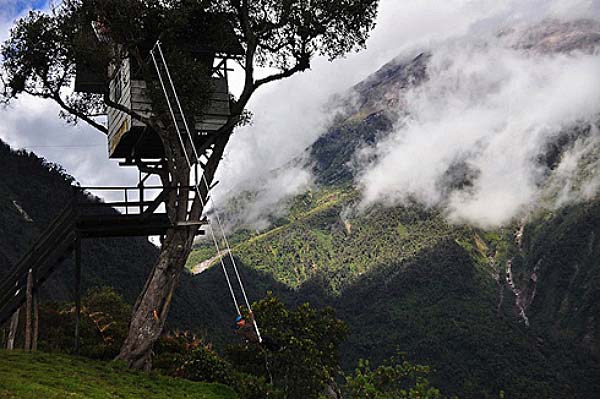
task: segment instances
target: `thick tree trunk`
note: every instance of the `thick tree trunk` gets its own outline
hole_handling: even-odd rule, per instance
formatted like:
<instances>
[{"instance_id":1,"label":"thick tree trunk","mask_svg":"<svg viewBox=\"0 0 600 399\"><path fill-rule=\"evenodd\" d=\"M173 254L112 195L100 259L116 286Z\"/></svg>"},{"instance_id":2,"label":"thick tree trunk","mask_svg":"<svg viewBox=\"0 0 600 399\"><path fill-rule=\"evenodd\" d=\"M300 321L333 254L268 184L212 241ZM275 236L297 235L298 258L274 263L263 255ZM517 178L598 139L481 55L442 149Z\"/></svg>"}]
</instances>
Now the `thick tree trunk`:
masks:
<instances>
[{"instance_id":1,"label":"thick tree trunk","mask_svg":"<svg viewBox=\"0 0 600 399\"><path fill-rule=\"evenodd\" d=\"M203 174L206 184L198 186L200 196L196 195L191 207L188 202L190 177L191 170L177 141L171 136L171 142L167 137L169 132L163 131L162 137L167 159L171 160L168 164L168 174L159 174L164 187L180 187L179 192L171 191L165 204L170 219L174 224L167 232L162 243L159 259L147 280L146 284L135 305L127 337L116 359L127 361L129 367L149 371L152 365L152 348L162 333L175 289L182 273L191 250L198 226L177 226L177 221L199 222L204 209L204 205L207 201L209 189L230 137L231 131L220 135L216 140L211 154L203 168ZM192 154L191 147L186 153Z\"/></svg>"},{"instance_id":2,"label":"thick tree trunk","mask_svg":"<svg viewBox=\"0 0 600 399\"><path fill-rule=\"evenodd\" d=\"M151 364L152 347L161 334L166 320L174 292L190 252L195 235L195 228L185 228L173 228L168 231L164 240L158 262L147 282L144 290L140 296L132 317L127 338L117 359L125 360L131 368L150 370Z\"/></svg>"}]
</instances>

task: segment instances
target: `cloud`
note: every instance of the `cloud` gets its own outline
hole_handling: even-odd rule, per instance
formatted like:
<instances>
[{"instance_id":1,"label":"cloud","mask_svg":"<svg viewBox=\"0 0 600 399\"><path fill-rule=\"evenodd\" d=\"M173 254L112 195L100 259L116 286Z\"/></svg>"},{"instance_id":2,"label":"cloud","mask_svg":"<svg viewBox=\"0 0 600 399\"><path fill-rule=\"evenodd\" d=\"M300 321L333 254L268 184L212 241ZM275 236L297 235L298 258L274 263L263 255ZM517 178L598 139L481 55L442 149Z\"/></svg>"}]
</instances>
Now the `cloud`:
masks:
<instances>
[{"instance_id":1,"label":"cloud","mask_svg":"<svg viewBox=\"0 0 600 399\"><path fill-rule=\"evenodd\" d=\"M362 166L358 181L364 192L364 205L379 202L394 205L416 200L427 206L440 206L445 210L450 220L488 227L504 224L534 207L542 193L542 185L547 177L547 170L539 161L545 150L560 134L578 125L596 122L600 108L600 56L596 54L539 54L511 48L502 39L492 36L479 40L470 35L464 38L450 41L435 48L428 70L430 80L404 94L408 116L398 122L393 133L374 147L362 150L376 160ZM461 179L468 183L461 186Z\"/></svg>"},{"instance_id":2,"label":"cloud","mask_svg":"<svg viewBox=\"0 0 600 399\"><path fill-rule=\"evenodd\" d=\"M331 95L347 90L396 56L435 47L450 40L468 36L484 35L496 31L498 27L534 22L551 16L572 18L597 13L600 8L598 0L505 0L428 0L412 1L382 0L377 26L368 42L367 50L330 63L323 59L315 59L312 70L266 87L257 93L249 106L255 115L253 125L239 130L234 135L219 174L220 183L214 197L220 205L245 190L258 188L261 193L248 215L251 220L268 213L275 203L303 190L311 179L308 171L297 167L291 160L302 156L306 148L325 132L334 112L326 107ZM0 137L15 147L28 147L52 161L61 164L84 185L99 184L105 185L134 184L136 180L135 170L119 168L115 161L108 160L102 135L83 125L77 128L67 127L57 117L58 109L46 102L22 98L12 109L0 111L3 122L0 128ZM0 0L0 38L6 38L13 20L27 8L34 6L39 7L42 2L35 0ZM41 145L68 145L97 146L80 148L49 148ZM273 169L287 171L272 174Z\"/></svg>"},{"instance_id":3,"label":"cloud","mask_svg":"<svg viewBox=\"0 0 600 399\"><path fill-rule=\"evenodd\" d=\"M58 118L59 107L50 102L24 95L20 100L12 104L8 108L0 110L0 138L15 148L26 148L49 160L60 164L84 186L128 185L136 182L137 173L133 168L126 169L118 167L118 163L108 159L108 152L106 138L103 134L83 124L74 127L66 125L64 121ZM107 193L97 193L101 195Z\"/></svg>"},{"instance_id":4,"label":"cloud","mask_svg":"<svg viewBox=\"0 0 600 399\"><path fill-rule=\"evenodd\" d=\"M382 0L376 27L372 33L367 50L330 63L318 58L310 71L273 85L257 95L249 106L255 114L253 126L242 129L235 134L220 173L223 183L217 195L219 202L223 202L241 192L257 186L261 188L268 187L273 196L266 204L275 203L280 192L279 200L293 194L287 187L288 182L282 179L265 179L271 170L279 168L295 157L302 155L305 149L326 131L331 114L324 106L334 94L347 91L351 87L400 54L414 54L425 49L444 48L451 41L466 37L493 36L502 27L536 23L548 17L571 18L589 15L600 10L599 1L583 0L565 1L517 0L510 1L480 0L476 1L452 0L441 2L437 0L406 1ZM417 172L405 182L383 177L378 178L376 169L364 177L397 184L388 190L407 190L403 184L416 185L419 179L434 180L435 173L431 170ZM523 204L534 192L499 192L495 198L506 196L504 203ZM478 71L482 75L493 75L494 65L485 64L495 62L491 52L486 56L481 54L481 66L491 69ZM499 117L491 111L482 110L483 114L471 121L458 121L465 129L482 127L475 124L488 114L492 117ZM514 68L536 66L511 64L507 62L505 74L512 74ZM431 197L436 190L428 190L426 203L434 203L441 199ZM427 139L423 136L423 148L414 144L414 151L426 151ZM507 77L515 87L519 85L518 76ZM460 99L452 99L448 91L444 100L452 101L448 107ZM456 137L445 137L450 146L461 144L451 142ZM457 197L452 202L453 206L466 201ZM382 159L380 169L391 161ZM375 195L373 184L366 189ZM427 93L422 93L420 101L424 103ZM490 222L500 220L498 216L491 216ZM514 62L518 61L514 53L509 52ZM555 73L560 73L560 65L556 64ZM522 175L520 179L531 179L530 175ZM268 215L270 207L265 207L262 211ZM472 49L470 54L477 55L476 49ZM444 163L436 167L444 170ZM258 205L253 211L260 213ZM309 173L304 169L298 173ZM463 50L456 47L458 54ZM462 63L469 63L465 57ZM468 140L459 136L458 140ZM301 191L303 186L295 186ZM459 217L458 210L453 215Z\"/></svg>"}]
</instances>

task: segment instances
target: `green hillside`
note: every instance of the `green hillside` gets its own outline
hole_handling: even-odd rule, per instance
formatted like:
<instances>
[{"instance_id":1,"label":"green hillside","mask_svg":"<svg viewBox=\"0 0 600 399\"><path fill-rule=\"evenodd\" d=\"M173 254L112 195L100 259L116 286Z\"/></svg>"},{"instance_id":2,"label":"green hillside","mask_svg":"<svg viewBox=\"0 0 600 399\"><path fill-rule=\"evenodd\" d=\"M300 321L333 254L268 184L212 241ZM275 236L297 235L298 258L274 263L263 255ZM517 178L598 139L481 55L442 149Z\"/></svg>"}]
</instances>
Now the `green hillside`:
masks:
<instances>
[{"instance_id":1,"label":"green hillside","mask_svg":"<svg viewBox=\"0 0 600 399\"><path fill-rule=\"evenodd\" d=\"M232 399L238 397L231 389L223 385L200 383L131 371L120 364L97 362L62 355L36 354L0 351L0 398L13 399L61 399L66 398L89 399L103 399L107 398L136 399L142 398L149 399L190 398L201 399Z\"/></svg>"},{"instance_id":2,"label":"green hillside","mask_svg":"<svg viewBox=\"0 0 600 399\"><path fill-rule=\"evenodd\" d=\"M347 369L353 367L359 358L371 358L377 364L399 349L406 352L412 360L432 365L436 371L433 382L446 391L470 398L495 398L501 389L513 398L584 397L600 387L594 376L598 366L587 350L583 350L573 341L555 339L541 328L527 328L518 317L515 299L505 280L506 262L514 256L514 228L486 232L464 226L454 226L446 223L441 215L415 207L375 208L352 216L350 210L358 195L350 188L328 188L302 195L295 199L288 217L272 228L261 233L240 232L232 238L233 250L243 263L269 276L293 291L279 291L290 302L309 301L314 304L333 306L350 327L351 335L344 348L342 359ZM547 228L533 223L526 230L526 241L539 239L538 245L560 245L560 241L549 242L544 235L530 238L528 232ZM210 253L210 243L200 242L196 254ZM591 251L586 261L597 272L597 259ZM221 272L214 267L202 275ZM591 234L598 226L592 223L587 234ZM589 215L585 212L578 217L588 221ZM595 307L594 302L587 302L587 306Z\"/></svg>"},{"instance_id":3,"label":"green hillside","mask_svg":"<svg viewBox=\"0 0 600 399\"><path fill-rule=\"evenodd\" d=\"M369 358L378 364L399 349L415 362L432 365L436 371L433 382L445 391L466 398L496 398L502 389L510 398L590 398L600 391L599 319L600 265L600 209L597 198L553 212L548 211L533 216L523 225L514 224L487 231L463 225L449 224L440 211L411 203L405 206L360 208L360 191L354 184L353 156L359 147L375 143L391 131L394 118L386 104L399 102L402 90L420 84L427 76L428 53L410 59L391 62L354 88L358 98L308 150L309 158L305 165L313 171L317 187L289 201L289 213L264 231L237 230L231 237L233 249L245 269L260 272L265 286L277 281L277 290L289 304L310 301L313 305L334 307L338 315L350 325L350 336L341 354L345 369L352 369L359 358ZM576 127L561 134L540 159L550 176L562 154L590 129ZM199 242L188 264L190 268L216 255L208 242ZM456 176L447 190L469 185L469 176ZM251 194L233 200L228 211L234 214L239 201L251 199ZM199 276L217 274L219 269L213 267Z\"/></svg>"}]
</instances>

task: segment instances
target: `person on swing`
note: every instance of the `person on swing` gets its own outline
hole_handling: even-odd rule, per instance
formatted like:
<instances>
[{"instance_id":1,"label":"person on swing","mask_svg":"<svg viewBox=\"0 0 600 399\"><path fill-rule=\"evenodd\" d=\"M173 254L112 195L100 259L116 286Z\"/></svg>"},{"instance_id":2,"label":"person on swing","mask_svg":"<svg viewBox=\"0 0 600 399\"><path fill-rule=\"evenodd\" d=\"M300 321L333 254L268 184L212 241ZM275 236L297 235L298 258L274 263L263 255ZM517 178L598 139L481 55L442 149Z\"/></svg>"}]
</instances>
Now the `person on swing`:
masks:
<instances>
[{"instance_id":1,"label":"person on swing","mask_svg":"<svg viewBox=\"0 0 600 399\"><path fill-rule=\"evenodd\" d=\"M235 330L236 334L241 336L249 343L261 343L254 327L254 316L253 312L249 312L249 316L247 321L243 316L239 315L235 318Z\"/></svg>"},{"instance_id":2,"label":"person on swing","mask_svg":"<svg viewBox=\"0 0 600 399\"><path fill-rule=\"evenodd\" d=\"M280 345L277 344L274 340L267 336L262 337L262 342L259 338L254 325L254 314L250 310L248 320L244 319L244 317L240 315L237 316L235 320L235 330L236 334L241 336L245 339L247 343L257 344L261 344L267 349L271 351L277 351L281 349Z\"/></svg>"}]
</instances>

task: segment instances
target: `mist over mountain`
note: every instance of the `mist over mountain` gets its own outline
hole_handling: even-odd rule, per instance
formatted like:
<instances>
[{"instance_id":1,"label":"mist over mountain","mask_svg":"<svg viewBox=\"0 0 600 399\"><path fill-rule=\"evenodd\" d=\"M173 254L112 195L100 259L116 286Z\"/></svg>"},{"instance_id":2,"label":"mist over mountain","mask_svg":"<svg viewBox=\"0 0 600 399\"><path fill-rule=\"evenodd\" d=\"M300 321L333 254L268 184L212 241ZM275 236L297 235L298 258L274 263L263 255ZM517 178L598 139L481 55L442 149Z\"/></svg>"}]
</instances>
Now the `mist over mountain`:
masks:
<instances>
[{"instance_id":1,"label":"mist over mountain","mask_svg":"<svg viewBox=\"0 0 600 399\"><path fill-rule=\"evenodd\" d=\"M241 263L291 290L279 291L289 303L307 302L334 307L352 330L342 358L349 369L361 356L380 362L400 348L411 359L431 365L436 371L435 384L464 398L494 398L503 389L510 398L587 398L598 390L600 326L597 316L600 291L598 179L600 156L598 118L600 107L600 24L593 20L549 20L477 36L460 37L395 58L333 102L330 125L303 153L232 200L225 209L231 224L233 250ZM189 263L191 267L216 255L210 244L199 241Z\"/></svg>"},{"instance_id":2,"label":"mist over mountain","mask_svg":"<svg viewBox=\"0 0 600 399\"><path fill-rule=\"evenodd\" d=\"M600 95L600 79L596 72L600 67L600 22L592 20L559 21L553 19L531 26L506 29L481 37L468 36L441 43L430 50L397 57L344 95L333 100L328 107L334 117L328 129L297 159L257 180L250 190L255 197L236 218L238 222L255 223L255 227L264 227L270 211L276 208L281 214L282 202L313 184L352 183L362 192L361 209L377 203L392 206L416 201L424 206L441 208L449 221L487 227L497 227L526 216L538 208L555 209L567 203L589 200L597 193L599 182L593 171L598 168L598 130Z\"/></svg>"}]
</instances>

